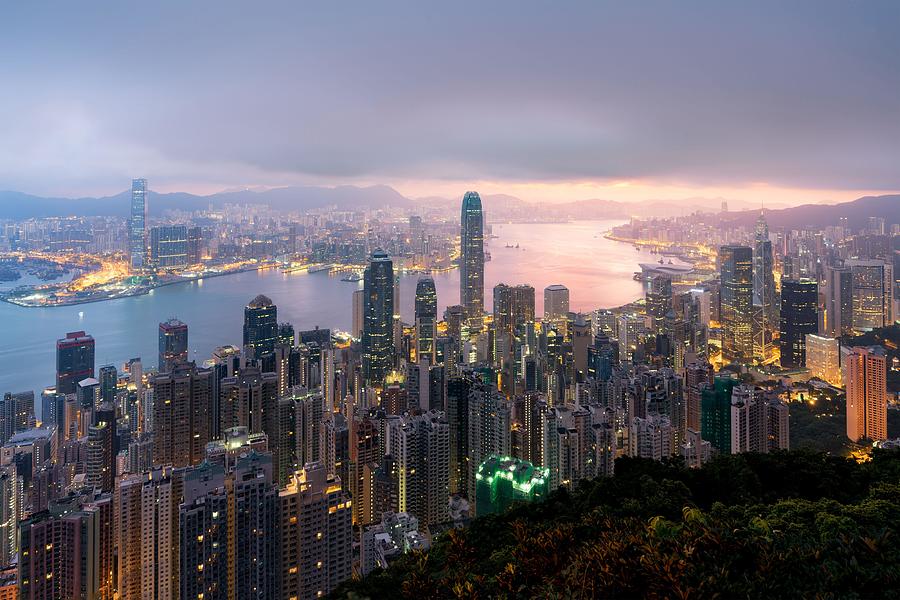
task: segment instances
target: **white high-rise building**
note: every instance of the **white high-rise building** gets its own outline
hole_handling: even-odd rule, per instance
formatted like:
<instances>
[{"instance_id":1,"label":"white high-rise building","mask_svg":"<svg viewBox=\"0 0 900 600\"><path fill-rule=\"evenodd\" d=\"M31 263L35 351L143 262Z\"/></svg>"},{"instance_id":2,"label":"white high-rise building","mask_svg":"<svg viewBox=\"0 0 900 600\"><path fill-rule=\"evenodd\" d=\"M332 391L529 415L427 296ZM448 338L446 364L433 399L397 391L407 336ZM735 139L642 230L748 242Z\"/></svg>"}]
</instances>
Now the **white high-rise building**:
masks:
<instances>
[{"instance_id":1,"label":"white high-rise building","mask_svg":"<svg viewBox=\"0 0 900 600\"><path fill-rule=\"evenodd\" d=\"M842 374L840 362L840 342L836 338L811 334L806 334L806 366L811 375L838 387L842 386Z\"/></svg>"}]
</instances>

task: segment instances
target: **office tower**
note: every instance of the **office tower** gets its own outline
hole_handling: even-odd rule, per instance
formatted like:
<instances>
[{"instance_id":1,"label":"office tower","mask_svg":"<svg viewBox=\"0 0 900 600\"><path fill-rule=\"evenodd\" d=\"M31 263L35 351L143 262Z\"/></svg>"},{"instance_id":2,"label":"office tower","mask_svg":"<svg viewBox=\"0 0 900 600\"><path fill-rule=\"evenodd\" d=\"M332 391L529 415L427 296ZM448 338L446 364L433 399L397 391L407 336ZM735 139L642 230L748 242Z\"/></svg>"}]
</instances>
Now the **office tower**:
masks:
<instances>
[{"instance_id":1,"label":"office tower","mask_svg":"<svg viewBox=\"0 0 900 600\"><path fill-rule=\"evenodd\" d=\"M205 462L199 466L188 470L183 477L183 498L179 508L179 576L179 599L198 598L229 598L229 581L233 575L228 570L228 559L229 539L234 529L230 527L229 500L225 485L225 473L221 466Z\"/></svg>"},{"instance_id":2,"label":"office tower","mask_svg":"<svg viewBox=\"0 0 900 600\"><path fill-rule=\"evenodd\" d=\"M724 363L737 362L749 362L753 357L753 312L752 307L753 271L752 248L744 246L722 246L719 253L720 267L721 296L722 354Z\"/></svg>"},{"instance_id":3,"label":"office tower","mask_svg":"<svg viewBox=\"0 0 900 600\"><path fill-rule=\"evenodd\" d=\"M818 330L818 285L816 281L807 279L791 280L782 278L781 286L780 333L779 343L780 351L780 365L785 368L799 368L806 365L806 334L815 334Z\"/></svg>"},{"instance_id":4,"label":"office tower","mask_svg":"<svg viewBox=\"0 0 900 600\"><path fill-rule=\"evenodd\" d=\"M731 453L731 400L734 387L739 383L735 380L722 377L716 377L712 386L707 386L701 390L701 434L703 439L710 442L711 446L720 453Z\"/></svg>"},{"instance_id":5,"label":"office tower","mask_svg":"<svg viewBox=\"0 0 900 600\"><path fill-rule=\"evenodd\" d=\"M188 264L193 265L198 264L202 261L203 255L203 235L201 227L190 227L187 231L187 258Z\"/></svg>"},{"instance_id":6,"label":"office tower","mask_svg":"<svg viewBox=\"0 0 900 600\"><path fill-rule=\"evenodd\" d=\"M209 439L209 414L212 398L212 369L198 369L193 362L177 364L171 372L157 375L150 380L153 396L153 424L154 442L153 453L154 463L158 465L172 465L176 467L195 465L202 461L205 446Z\"/></svg>"},{"instance_id":7,"label":"office tower","mask_svg":"<svg viewBox=\"0 0 900 600\"><path fill-rule=\"evenodd\" d=\"M480 516L491 514L502 514L515 503L536 501L546 497L549 493L549 471L545 468L533 466L530 462L511 457L492 455L480 465L476 473L475 515Z\"/></svg>"},{"instance_id":8,"label":"office tower","mask_svg":"<svg viewBox=\"0 0 900 600\"><path fill-rule=\"evenodd\" d=\"M535 320L535 292L532 286L525 284L511 286L501 283L495 286L493 290L493 310L495 331L514 334L518 327Z\"/></svg>"},{"instance_id":9,"label":"office tower","mask_svg":"<svg viewBox=\"0 0 900 600\"><path fill-rule=\"evenodd\" d=\"M282 598L312 599L327 595L352 574L352 504L358 501L349 497L341 488L341 482L332 475L328 475L321 463L308 463L302 470L295 473L286 487L279 492L279 547L277 583Z\"/></svg>"},{"instance_id":10,"label":"office tower","mask_svg":"<svg viewBox=\"0 0 900 600\"><path fill-rule=\"evenodd\" d=\"M412 513L422 524L436 524L448 520L449 482L449 454L450 436L449 427L443 413L439 411L430 411L420 415L406 417L393 421L388 429L390 454L397 463L398 483L398 511Z\"/></svg>"},{"instance_id":11,"label":"office tower","mask_svg":"<svg viewBox=\"0 0 900 600\"><path fill-rule=\"evenodd\" d=\"M826 271L825 292L825 319L826 323L825 330L828 335L835 338L853 333L853 296L852 273L850 267L827 267Z\"/></svg>"},{"instance_id":12,"label":"office tower","mask_svg":"<svg viewBox=\"0 0 900 600\"><path fill-rule=\"evenodd\" d=\"M139 600L145 598L153 598L159 600L174 600L178 599L179 559L179 505L181 500L184 469L161 467L125 476L119 482L116 497L118 576L118 592L121 600Z\"/></svg>"},{"instance_id":13,"label":"office tower","mask_svg":"<svg viewBox=\"0 0 900 600\"><path fill-rule=\"evenodd\" d=\"M381 387L387 374L391 371L393 360L394 283L393 264L388 255L383 250L375 250L364 273L365 315L363 326L362 351L362 363L364 379L373 387Z\"/></svg>"},{"instance_id":14,"label":"office tower","mask_svg":"<svg viewBox=\"0 0 900 600\"><path fill-rule=\"evenodd\" d=\"M4 444L16 433L30 429L35 426L34 403L34 391L14 393L5 392L0 402L0 445ZM56 424L52 422L47 425Z\"/></svg>"},{"instance_id":15,"label":"office tower","mask_svg":"<svg viewBox=\"0 0 900 600\"><path fill-rule=\"evenodd\" d=\"M894 322L893 311L893 289L894 285L892 265L878 260L858 260L854 259L846 262L851 271L852 287L852 324L854 330L860 332L890 325Z\"/></svg>"},{"instance_id":16,"label":"office tower","mask_svg":"<svg viewBox=\"0 0 900 600\"><path fill-rule=\"evenodd\" d=\"M273 352L278 336L277 306L273 304L271 299L263 295L258 295L244 308L243 346L252 348L253 354L252 359L259 360L265 354Z\"/></svg>"},{"instance_id":17,"label":"office tower","mask_svg":"<svg viewBox=\"0 0 900 600\"><path fill-rule=\"evenodd\" d=\"M186 225L164 225L152 227L150 231L150 261L153 266L159 268L173 268L184 267L189 264L189 254L188 233Z\"/></svg>"},{"instance_id":18,"label":"office tower","mask_svg":"<svg viewBox=\"0 0 900 600\"><path fill-rule=\"evenodd\" d=\"M365 301L366 295L365 290L361 289L353 290L352 299L352 324L351 333L354 338L362 339L365 317Z\"/></svg>"},{"instance_id":19,"label":"office tower","mask_svg":"<svg viewBox=\"0 0 900 600\"><path fill-rule=\"evenodd\" d=\"M415 303L416 360L428 359L431 365L436 363L436 334L437 312L437 299L434 281L432 277L422 277L417 281Z\"/></svg>"},{"instance_id":20,"label":"office tower","mask_svg":"<svg viewBox=\"0 0 900 600\"><path fill-rule=\"evenodd\" d=\"M17 525L23 514L23 479L18 475L15 463L0 466L0 564L5 565L13 564L14 558L18 552L18 544Z\"/></svg>"},{"instance_id":21,"label":"office tower","mask_svg":"<svg viewBox=\"0 0 900 600\"><path fill-rule=\"evenodd\" d=\"M481 330L484 307L484 225L481 199L477 192L465 192L462 202L461 212L460 255L459 261L460 271L460 300L470 332L477 332Z\"/></svg>"},{"instance_id":22,"label":"office tower","mask_svg":"<svg viewBox=\"0 0 900 600\"><path fill-rule=\"evenodd\" d=\"M278 326L277 343L290 347L293 347L296 343L296 337L294 328L291 323L280 323Z\"/></svg>"},{"instance_id":23,"label":"office tower","mask_svg":"<svg viewBox=\"0 0 900 600\"><path fill-rule=\"evenodd\" d=\"M100 401L103 403L115 403L118 389L118 373L116 367L112 365L105 365L99 368L98 377L100 385Z\"/></svg>"},{"instance_id":24,"label":"office tower","mask_svg":"<svg viewBox=\"0 0 900 600\"><path fill-rule=\"evenodd\" d=\"M772 331L776 326L777 310L775 294L775 284L773 271L774 265L772 244L769 238L768 226L763 212L761 210L756 225L753 258L753 304L761 308L762 316L762 324L765 331Z\"/></svg>"},{"instance_id":25,"label":"office tower","mask_svg":"<svg viewBox=\"0 0 900 600\"><path fill-rule=\"evenodd\" d=\"M835 338L810 334L806 334L806 366L809 370L811 377L816 377L838 387L842 387L842 375L840 361L840 341Z\"/></svg>"},{"instance_id":26,"label":"office tower","mask_svg":"<svg viewBox=\"0 0 900 600\"><path fill-rule=\"evenodd\" d=\"M56 349L56 393L67 394L74 394L76 383L84 379L94 377L95 339L82 331L67 333L65 338L57 340Z\"/></svg>"},{"instance_id":27,"label":"office tower","mask_svg":"<svg viewBox=\"0 0 900 600\"><path fill-rule=\"evenodd\" d=\"M847 411L847 437L856 443L862 439L874 441L887 440L887 418L886 357L884 350L878 346L871 347L854 347L842 358L844 383L846 387Z\"/></svg>"},{"instance_id":28,"label":"office tower","mask_svg":"<svg viewBox=\"0 0 900 600\"><path fill-rule=\"evenodd\" d=\"M544 288L544 305L543 320L554 324L559 325L564 321L569 311L569 304L570 296L568 288L561 284L554 284Z\"/></svg>"},{"instance_id":29,"label":"office tower","mask_svg":"<svg viewBox=\"0 0 900 600\"><path fill-rule=\"evenodd\" d=\"M87 414L100 404L100 385L97 379L92 377L81 380L77 383L75 389L75 395L79 405Z\"/></svg>"},{"instance_id":30,"label":"office tower","mask_svg":"<svg viewBox=\"0 0 900 600\"><path fill-rule=\"evenodd\" d=\"M137 270L142 269L147 266L147 232L148 198L147 179L134 179L132 183L131 198L131 207L129 226L129 250L132 269Z\"/></svg>"},{"instance_id":31,"label":"office tower","mask_svg":"<svg viewBox=\"0 0 900 600\"><path fill-rule=\"evenodd\" d=\"M160 373L169 372L176 363L188 361L188 328L186 324L177 319L173 318L159 324L158 338L159 358L158 364Z\"/></svg>"},{"instance_id":32,"label":"office tower","mask_svg":"<svg viewBox=\"0 0 900 600\"><path fill-rule=\"evenodd\" d=\"M663 328L663 322L666 315L672 307L673 294L672 291L672 281L670 277L662 275L657 275L648 279L645 284L645 298L647 315L652 319L654 333L661 333Z\"/></svg>"},{"instance_id":33,"label":"office tower","mask_svg":"<svg viewBox=\"0 0 900 600\"><path fill-rule=\"evenodd\" d=\"M225 482L229 503L229 527L233 529L229 536L227 570L229 586L233 588L233 594L228 597L238 600L275 600L281 597L277 593L278 491L273 482L272 456L251 451L238 458L234 469Z\"/></svg>"}]
</instances>

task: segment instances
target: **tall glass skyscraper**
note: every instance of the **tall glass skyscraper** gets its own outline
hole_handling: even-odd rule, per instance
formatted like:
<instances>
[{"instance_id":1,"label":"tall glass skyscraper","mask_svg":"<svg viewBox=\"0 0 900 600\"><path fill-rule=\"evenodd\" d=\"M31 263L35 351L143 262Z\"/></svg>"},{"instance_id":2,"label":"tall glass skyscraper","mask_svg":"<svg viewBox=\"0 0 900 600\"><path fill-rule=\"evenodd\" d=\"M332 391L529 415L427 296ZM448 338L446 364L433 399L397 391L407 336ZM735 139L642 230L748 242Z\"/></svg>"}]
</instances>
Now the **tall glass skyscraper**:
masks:
<instances>
[{"instance_id":1,"label":"tall glass skyscraper","mask_svg":"<svg viewBox=\"0 0 900 600\"><path fill-rule=\"evenodd\" d=\"M435 343L437 315L437 301L435 284L432 277L427 276L419 279L417 283L415 301L416 354L418 360L428 357L433 365L436 361L435 356L436 347Z\"/></svg>"},{"instance_id":2,"label":"tall glass skyscraper","mask_svg":"<svg viewBox=\"0 0 900 600\"><path fill-rule=\"evenodd\" d=\"M386 376L391 370L394 348L393 343L394 285L393 265L389 255L377 248L373 253L364 274L364 287L365 299L362 346L363 352L362 360L363 376L368 383L378 387L382 385Z\"/></svg>"},{"instance_id":3,"label":"tall glass skyscraper","mask_svg":"<svg viewBox=\"0 0 900 600\"><path fill-rule=\"evenodd\" d=\"M462 203L461 214L460 257L460 303L463 307L470 331L480 331L484 307L484 226L481 199L477 192L465 192Z\"/></svg>"},{"instance_id":4,"label":"tall glass skyscraper","mask_svg":"<svg viewBox=\"0 0 900 600\"><path fill-rule=\"evenodd\" d=\"M772 244L769 238L768 226L763 213L761 211L756 224L753 258L753 304L759 307L760 321L760 331L758 335L760 352L760 356L764 358L771 334L778 322L778 309L775 297L775 285L773 267L773 253Z\"/></svg>"},{"instance_id":5,"label":"tall glass skyscraper","mask_svg":"<svg viewBox=\"0 0 900 600\"><path fill-rule=\"evenodd\" d=\"M258 295L245 308L244 316L243 343L244 347L252 347L254 352L254 358L259 359L265 354L273 352L278 339L277 307L273 304L271 299L264 295Z\"/></svg>"},{"instance_id":6,"label":"tall glass skyscraper","mask_svg":"<svg viewBox=\"0 0 900 600\"><path fill-rule=\"evenodd\" d=\"M159 372L170 372L177 362L186 362L188 358L188 326L177 319L173 318L159 324L158 343L159 354L158 358Z\"/></svg>"},{"instance_id":7,"label":"tall glass skyscraper","mask_svg":"<svg viewBox=\"0 0 900 600\"><path fill-rule=\"evenodd\" d=\"M779 341L781 366L787 368L797 368L806 366L806 335L818 333L818 285L815 280L807 279L794 280L781 278L780 336Z\"/></svg>"},{"instance_id":8,"label":"tall glass skyscraper","mask_svg":"<svg viewBox=\"0 0 900 600\"><path fill-rule=\"evenodd\" d=\"M131 261L131 268L136 269L143 269L147 263L147 216L148 212L147 195L147 179L134 179L132 183L131 198L131 216L129 224L129 246Z\"/></svg>"},{"instance_id":9,"label":"tall glass skyscraper","mask_svg":"<svg viewBox=\"0 0 900 600\"><path fill-rule=\"evenodd\" d=\"M750 362L753 357L753 253L751 247L727 245L720 248L720 294L722 330L722 348L723 360L726 364L730 362Z\"/></svg>"}]
</instances>

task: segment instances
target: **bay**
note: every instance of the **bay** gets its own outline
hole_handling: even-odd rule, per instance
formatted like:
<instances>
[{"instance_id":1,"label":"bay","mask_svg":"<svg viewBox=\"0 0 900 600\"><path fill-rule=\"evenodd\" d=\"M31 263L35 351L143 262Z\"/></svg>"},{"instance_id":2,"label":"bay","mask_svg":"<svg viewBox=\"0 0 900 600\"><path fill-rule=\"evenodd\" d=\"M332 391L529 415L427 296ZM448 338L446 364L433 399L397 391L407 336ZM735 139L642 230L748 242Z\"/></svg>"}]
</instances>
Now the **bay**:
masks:
<instances>
[{"instance_id":1,"label":"bay","mask_svg":"<svg viewBox=\"0 0 900 600\"><path fill-rule=\"evenodd\" d=\"M157 288L147 295L66 307L26 308L0 302L0 392L34 390L37 397L43 388L55 382L55 341L69 331L84 330L96 339L96 365L113 364L120 368L127 359L141 356L146 368L156 367L158 323L175 316L188 324L190 358L202 363L215 347L227 344L241 345L243 308L257 293L269 296L278 307L279 321L292 323L297 331L317 326L349 331L352 320L352 291L362 284L344 282L326 273L286 273L272 270L242 273ZM601 235L619 221L595 221L545 224L493 224L494 239L487 239L486 249L493 259L485 264L485 309L491 309L493 286L501 281L511 285L525 283L535 286L537 315L543 314L543 287L560 282L570 288L571 310L586 311L625 304L641 296L641 284L631 279L640 262L650 262L659 257L625 244L607 240ZM445 307L459 302L459 271L454 270L434 275L441 316ZM403 320L412 322L416 275L407 275L400 279L400 303Z\"/></svg>"}]
</instances>

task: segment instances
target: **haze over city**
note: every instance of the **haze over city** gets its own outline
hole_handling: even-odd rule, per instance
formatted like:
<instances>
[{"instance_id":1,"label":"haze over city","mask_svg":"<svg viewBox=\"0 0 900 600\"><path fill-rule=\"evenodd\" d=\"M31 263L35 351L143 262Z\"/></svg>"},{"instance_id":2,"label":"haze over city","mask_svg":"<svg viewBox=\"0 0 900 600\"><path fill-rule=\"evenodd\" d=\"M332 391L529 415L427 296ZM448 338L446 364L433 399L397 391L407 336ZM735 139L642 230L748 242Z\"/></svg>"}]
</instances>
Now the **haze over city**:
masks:
<instances>
[{"instance_id":1,"label":"haze over city","mask_svg":"<svg viewBox=\"0 0 900 600\"><path fill-rule=\"evenodd\" d=\"M285 2L268 3L265 10L243 2L160 2L140 7L62 2L9 4L2 9L0 51L14 59L0 65L4 93L0 99L0 178L3 188L47 196L102 196L120 192L136 172L151 178L156 191L182 191L205 194L237 187L298 185L388 184L410 197L455 197L461 188L514 195L530 201L719 199L780 206L811 202L836 202L900 189L896 158L900 152L900 39L895 35L900 9L895 2L831 2L661 3L643 4L576 2L557 7L538 2L456 3L439 7L404 1L387 5L319 6Z\"/></svg>"}]
</instances>

